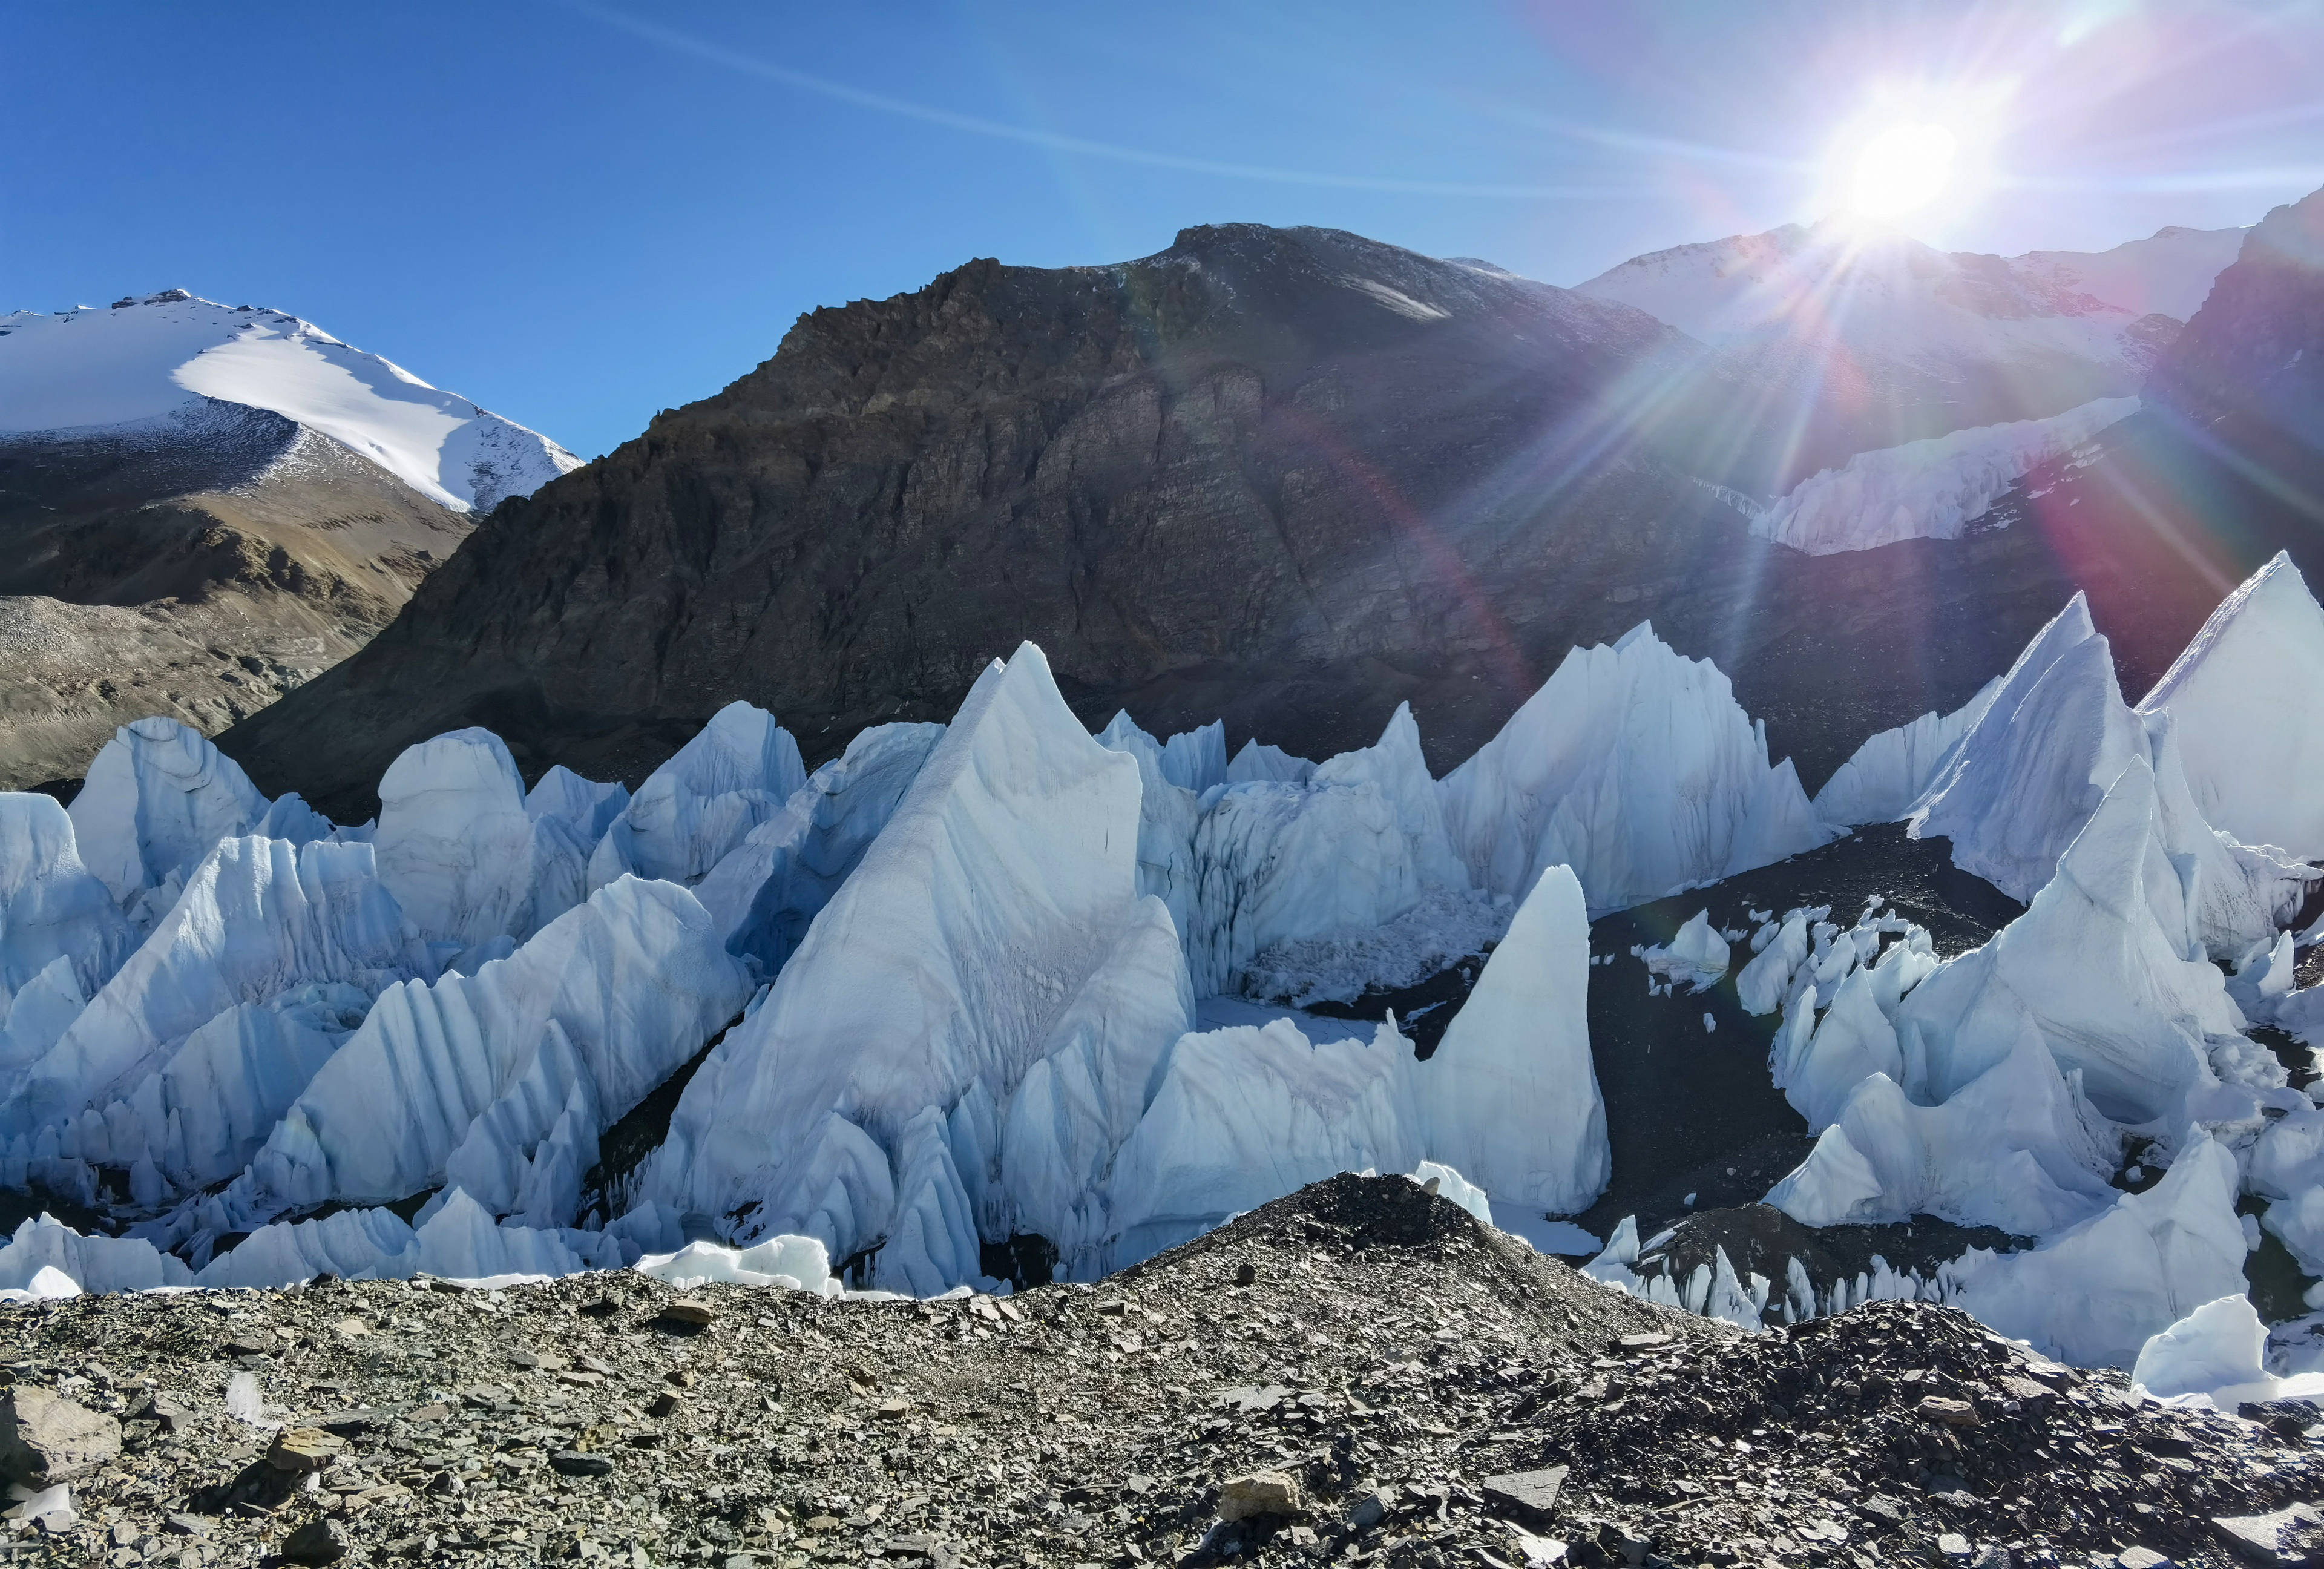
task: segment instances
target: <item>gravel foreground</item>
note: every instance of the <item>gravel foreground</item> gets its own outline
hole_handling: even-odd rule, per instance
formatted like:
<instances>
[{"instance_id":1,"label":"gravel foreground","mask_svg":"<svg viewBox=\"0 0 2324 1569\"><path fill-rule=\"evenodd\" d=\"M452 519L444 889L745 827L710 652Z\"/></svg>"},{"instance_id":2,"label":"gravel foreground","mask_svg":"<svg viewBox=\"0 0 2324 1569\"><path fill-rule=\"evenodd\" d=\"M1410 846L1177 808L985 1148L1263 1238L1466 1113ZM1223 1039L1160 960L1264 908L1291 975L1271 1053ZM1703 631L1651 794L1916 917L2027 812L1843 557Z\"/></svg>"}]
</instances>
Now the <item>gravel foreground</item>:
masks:
<instances>
[{"instance_id":1,"label":"gravel foreground","mask_svg":"<svg viewBox=\"0 0 2324 1569\"><path fill-rule=\"evenodd\" d=\"M711 1286L684 1293L623 1271L483 1292L423 1280L77 1299L11 1311L0 1467L69 1486L75 1511L8 1522L0 1556L74 1564L422 1563L967 1566L1336 1562L1417 1569L1640 1565L2115 1564L2297 1563L2323 1544L2305 1501L2324 1498L2324 1431L2311 1408L2255 1410L2261 1420L2169 1412L2132 1399L2120 1375L2060 1369L1943 1308L1892 1303L1763 1335L1646 1305L1592 1282L1397 1177L1322 1182L1102 1284L935 1302L838 1302L779 1290Z\"/></svg>"}]
</instances>

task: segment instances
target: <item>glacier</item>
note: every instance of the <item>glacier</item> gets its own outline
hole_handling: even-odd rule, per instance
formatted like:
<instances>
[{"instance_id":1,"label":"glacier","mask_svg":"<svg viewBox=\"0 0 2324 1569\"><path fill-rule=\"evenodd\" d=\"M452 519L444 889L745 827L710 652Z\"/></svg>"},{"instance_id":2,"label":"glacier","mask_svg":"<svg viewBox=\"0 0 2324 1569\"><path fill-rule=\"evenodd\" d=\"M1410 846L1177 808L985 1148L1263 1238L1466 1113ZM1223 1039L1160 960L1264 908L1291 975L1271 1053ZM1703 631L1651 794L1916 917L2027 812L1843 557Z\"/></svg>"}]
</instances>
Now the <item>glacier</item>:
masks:
<instances>
[{"instance_id":1,"label":"glacier","mask_svg":"<svg viewBox=\"0 0 2324 1569\"><path fill-rule=\"evenodd\" d=\"M814 920L765 1004L713 1049L679 1099L667 1140L639 1175L640 1197L681 1214L741 1217L738 1241L780 1233L817 1237L840 1260L882 1241L905 1216L949 1228L941 1238L923 1237L918 1258L881 1256L883 1269L931 1278L973 1248L959 1228L969 1204L957 1165L924 1112L942 1117L980 1086L996 1105L1016 1088L1053 1029L1117 947L1121 927L1138 917L1139 763L1093 741L1064 705L1041 651L1028 643L985 669L857 869Z\"/></svg>"},{"instance_id":2,"label":"glacier","mask_svg":"<svg viewBox=\"0 0 2324 1569\"><path fill-rule=\"evenodd\" d=\"M1840 468L1821 470L1752 518L1750 533L1812 556L1868 549L1909 539L1956 540L2035 466L2070 453L2141 407L2137 397L2100 398L2050 417L1964 429L1890 448L1857 452Z\"/></svg>"},{"instance_id":3,"label":"glacier","mask_svg":"<svg viewBox=\"0 0 2324 1569\"><path fill-rule=\"evenodd\" d=\"M549 1228L571 1220L584 1175L596 1161L598 1135L693 1056L742 1010L749 982L694 896L676 884L623 877L552 922L505 958L486 962L473 974L404 982L385 990L351 1037L320 1067L229 1186L197 1202L190 1223L209 1234L252 1228L288 1211L338 1203L390 1203L448 1183L492 1214Z\"/></svg>"},{"instance_id":4,"label":"glacier","mask_svg":"<svg viewBox=\"0 0 2324 1569\"><path fill-rule=\"evenodd\" d=\"M1408 911L1433 890L1467 891L1471 875L1453 851L1435 784L1423 762L1418 730L1408 706L1400 704L1374 747L1341 754L1318 766L1304 784L1266 781L1223 785L1203 798L1193 840L1193 909L1185 936L1194 983L1203 995L1233 989L1237 978L1260 952L1283 943L1351 928L1373 928Z\"/></svg>"},{"instance_id":5,"label":"glacier","mask_svg":"<svg viewBox=\"0 0 2324 1569\"><path fill-rule=\"evenodd\" d=\"M589 848L567 817L530 810L519 772L503 743L488 730L469 728L438 736L406 749L386 770L379 788L382 808L374 838L381 881L422 932L460 953L500 937L521 942L582 898Z\"/></svg>"},{"instance_id":6,"label":"glacier","mask_svg":"<svg viewBox=\"0 0 2324 1569\"><path fill-rule=\"evenodd\" d=\"M851 742L841 757L818 767L771 817L752 828L701 880L695 891L719 929L729 951L753 963L763 976L775 974L795 951L813 919L853 870L889 820L945 729L939 724L891 724L867 728Z\"/></svg>"},{"instance_id":7,"label":"glacier","mask_svg":"<svg viewBox=\"0 0 2324 1569\"><path fill-rule=\"evenodd\" d=\"M1981 947L1941 962L1929 934L1872 899L1852 920L1823 906L1760 912L1747 952L1700 906L1643 958L1655 988L1724 989L1775 1028L1766 1070L1815 1141L1767 1201L1812 1227L1939 1216L2038 1240L2029 1252L1966 1256L1926 1277L1876 1270L1823 1297L1716 1262L1678 1285L1637 1276L1636 1227L1609 1241L1603 1278L1748 1324L1780 1292L1803 1313L1869 1294L1936 1294L2081 1360L2124 1360L2208 1301L2243 1251L2242 1195L2304 1269L2324 1270L2324 1118L2246 1029L2255 1020L2304 1029L2315 999L2291 988L2293 916L2321 874L2291 849L2237 839L2209 820L2219 791L2190 737L2291 721L2246 704L2240 672L2299 665L2304 586L2270 568L2191 645L2172 701L2129 708L2079 598L1966 706L1871 737L1811 803L1713 664L1680 657L1643 623L1613 645L1573 651L1486 748L1438 781L1405 706L1370 746L1313 763L1208 725L1160 740L1122 713L1091 734L1031 643L982 672L952 723L873 725L811 774L771 714L731 704L635 792L552 767L530 789L489 731L454 731L406 750L382 778L377 825L337 829L291 797L269 802L207 741L160 721L124 727L81 802L0 795L0 1177L104 1208L119 1238L38 1222L0 1250L0 1287L281 1286L318 1273L514 1278L635 1265L659 1277L934 1294L980 1287L989 1245L1038 1236L1065 1279L1093 1279L1336 1170L1408 1171L1523 1235L1544 1236L1606 1191L1613 1159L1588 1030L1591 917L1812 849L1853 822L1906 818L2027 907ZM1427 1057L1393 1016L1330 1020L1288 1010L1417 983L1456 962L1476 974ZM611 1125L665 1084L677 1103L661 1146L581 1193ZM2125 1196L2114 1175L2132 1140L2163 1185Z\"/></svg>"}]
</instances>

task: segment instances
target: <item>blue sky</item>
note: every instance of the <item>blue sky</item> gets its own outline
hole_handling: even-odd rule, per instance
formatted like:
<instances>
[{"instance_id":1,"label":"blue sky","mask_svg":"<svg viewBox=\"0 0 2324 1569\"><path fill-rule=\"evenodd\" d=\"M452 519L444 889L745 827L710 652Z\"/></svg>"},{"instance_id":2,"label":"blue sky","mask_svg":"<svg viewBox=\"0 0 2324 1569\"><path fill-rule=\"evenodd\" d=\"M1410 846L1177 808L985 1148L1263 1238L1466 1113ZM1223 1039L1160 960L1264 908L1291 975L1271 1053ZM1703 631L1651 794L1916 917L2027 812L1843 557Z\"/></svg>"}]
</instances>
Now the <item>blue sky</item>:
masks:
<instances>
[{"instance_id":1,"label":"blue sky","mask_svg":"<svg viewBox=\"0 0 2324 1569\"><path fill-rule=\"evenodd\" d=\"M1896 115L1946 117L1981 142L1987 178L1906 226L1949 249L2100 248L2168 224L2237 225L2324 183L2324 16L2317 5L2092 0L2029 3L1402 5L1276 0L1261 5L640 5L621 0L401 0L392 6L89 4L0 8L10 63L0 106L0 308L56 309L168 287L290 310L594 457L635 434L656 410L705 397L769 355L801 310L911 289L975 255L1042 265L1114 260L1162 249L1182 226L1225 220L1337 226L1437 254L1480 255L1533 276L1571 284L1639 251L1819 217L1849 137Z\"/></svg>"}]
</instances>

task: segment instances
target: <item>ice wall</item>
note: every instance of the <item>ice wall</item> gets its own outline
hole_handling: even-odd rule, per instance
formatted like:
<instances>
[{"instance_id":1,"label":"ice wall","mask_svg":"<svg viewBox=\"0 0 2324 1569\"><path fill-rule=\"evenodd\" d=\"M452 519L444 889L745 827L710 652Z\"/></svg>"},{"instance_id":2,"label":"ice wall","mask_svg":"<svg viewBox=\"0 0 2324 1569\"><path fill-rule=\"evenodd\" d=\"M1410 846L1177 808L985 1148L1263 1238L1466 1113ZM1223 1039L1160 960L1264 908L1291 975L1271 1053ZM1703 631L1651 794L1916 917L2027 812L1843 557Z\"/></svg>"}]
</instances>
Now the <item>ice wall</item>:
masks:
<instances>
[{"instance_id":1,"label":"ice wall","mask_svg":"<svg viewBox=\"0 0 2324 1569\"><path fill-rule=\"evenodd\" d=\"M598 841L588 864L588 884L593 891L626 873L694 886L753 829L776 813L806 781L797 742L766 712L739 700L722 708L696 736L650 776Z\"/></svg>"},{"instance_id":2,"label":"ice wall","mask_svg":"<svg viewBox=\"0 0 2324 1569\"><path fill-rule=\"evenodd\" d=\"M705 875L696 891L730 951L754 963L761 975L776 974L802 941L808 925L853 870L890 818L945 731L943 725L899 723L872 727L855 736L842 757L820 766L774 816L752 829Z\"/></svg>"},{"instance_id":3,"label":"ice wall","mask_svg":"<svg viewBox=\"0 0 2324 1569\"><path fill-rule=\"evenodd\" d=\"M493 1213L552 1227L570 1221L584 1172L595 1162L597 1135L686 1062L741 1010L750 984L697 900L676 884L623 877L549 924L507 958L485 963L475 974L392 986L284 1114L242 1176L198 1215L205 1230L245 1230L290 1210L327 1203L386 1204L451 1181Z\"/></svg>"},{"instance_id":4,"label":"ice wall","mask_svg":"<svg viewBox=\"0 0 2324 1569\"><path fill-rule=\"evenodd\" d=\"M1900 727L1877 733L1864 742L1816 794L1812 805L1820 820L1838 827L1900 820L1908 815L1963 736L1979 722L2001 688L2005 678L1996 676L1966 704L1949 714L1927 713Z\"/></svg>"},{"instance_id":5,"label":"ice wall","mask_svg":"<svg viewBox=\"0 0 2324 1569\"><path fill-rule=\"evenodd\" d=\"M1728 678L1710 662L1678 656L1643 623L1613 645L1575 650L1494 738L1443 780L1439 789L1452 842L1480 887L1514 897L1528 890L1548 865L1572 865L1594 913L1618 909L1772 863L1825 842L1831 834L1818 822L1788 760L1770 768L1763 733L1735 703Z\"/></svg>"},{"instance_id":6,"label":"ice wall","mask_svg":"<svg viewBox=\"0 0 2324 1569\"><path fill-rule=\"evenodd\" d=\"M501 937L521 942L582 900L589 847L576 821L554 812L530 812L521 780L504 743L489 731L472 727L432 738L405 750L386 771L380 784L382 809L374 840L381 880L422 933L456 951Z\"/></svg>"},{"instance_id":7,"label":"ice wall","mask_svg":"<svg viewBox=\"0 0 2324 1569\"><path fill-rule=\"evenodd\" d=\"M175 720L154 715L121 726L91 762L85 782L69 808L82 862L124 907L175 876L181 881L222 838L251 833L267 815L270 805L240 768L198 733Z\"/></svg>"},{"instance_id":8,"label":"ice wall","mask_svg":"<svg viewBox=\"0 0 2324 1569\"><path fill-rule=\"evenodd\" d=\"M1195 883L1186 930L1188 960L1198 996L1232 990L1238 975L1259 952L1279 943L1387 922L1411 909L1431 890L1466 890L1470 874L1453 851L1438 793L1423 761L1417 726L1407 706L1399 705L1375 746L1336 756L1317 767L1307 781L1233 783L1204 797L1192 842Z\"/></svg>"},{"instance_id":9,"label":"ice wall","mask_svg":"<svg viewBox=\"0 0 2324 1569\"><path fill-rule=\"evenodd\" d=\"M2280 553L2224 600L2169 670L2138 705L2142 715L2172 714L2194 805L2209 823L2247 844L2278 846L2300 857L2324 857L2324 609L2320 609L2288 554Z\"/></svg>"}]
</instances>

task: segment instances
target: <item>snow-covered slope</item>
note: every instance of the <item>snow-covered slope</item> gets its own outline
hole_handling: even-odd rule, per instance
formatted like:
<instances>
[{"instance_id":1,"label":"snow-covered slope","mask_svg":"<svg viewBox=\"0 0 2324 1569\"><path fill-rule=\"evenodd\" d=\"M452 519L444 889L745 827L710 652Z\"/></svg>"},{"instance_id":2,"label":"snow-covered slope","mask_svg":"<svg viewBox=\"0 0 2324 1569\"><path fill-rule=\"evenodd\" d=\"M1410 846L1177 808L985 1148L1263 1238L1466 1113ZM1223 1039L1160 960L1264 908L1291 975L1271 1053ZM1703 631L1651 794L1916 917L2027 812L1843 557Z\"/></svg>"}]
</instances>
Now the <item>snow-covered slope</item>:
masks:
<instances>
[{"instance_id":1,"label":"snow-covered slope","mask_svg":"<svg viewBox=\"0 0 2324 1569\"><path fill-rule=\"evenodd\" d=\"M1782 333L1805 334L1886 355L1978 354L2007 357L2012 348L2061 350L2097 360L2136 357L2126 329L2154 306L2136 310L2059 280L2060 268L1966 253L1944 254L1899 234L1868 234L1837 221L1674 247L1631 259L1575 287L1579 294L1632 305L1705 342L1719 345ZM2222 252L2218 267L2234 258L2232 245Z\"/></svg>"},{"instance_id":2,"label":"snow-covered slope","mask_svg":"<svg viewBox=\"0 0 2324 1569\"><path fill-rule=\"evenodd\" d=\"M484 512L507 496L525 494L580 464L556 442L426 383L381 356L356 349L299 318L250 306L226 306L173 290L103 309L87 307L53 314L20 310L0 317L0 436L42 433L84 438L104 429L166 423L208 401L271 411L329 437L447 508Z\"/></svg>"},{"instance_id":3,"label":"snow-covered slope","mask_svg":"<svg viewBox=\"0 0 2324 1569\"><path fill-rule=\"evenodd\" d=\"M1851 455L1979 427L2046 419L2097 400L2134 395L2183 321L2146 305L2132 307L2061 281L2073 268L1966 253L1944 254L1904 235L1835 220L1680 246L1636 257L1576 287L1579 294L1637 307L1710 346L1717 378L1739 385L1689 413L1702 476L1761 498L1787 491L1820 469L1840 467Z\"/></svg>"},{"instance_id":4,"label":"snow-covered slope","mask_svg":"<svg viewBox=\"0 0 2324 1569\"><path fill-rule=\"evenodd\" d=\"M2135 315L2158 311L2185 322L2201 306L2218 273L2237 259L2247 229L2239 227L2204 230L2172 226L2147 238L2126 242L2103 252L2033 251L2009 260L2012 272L2089 295Z\"/></svg>"}]
</instances>

